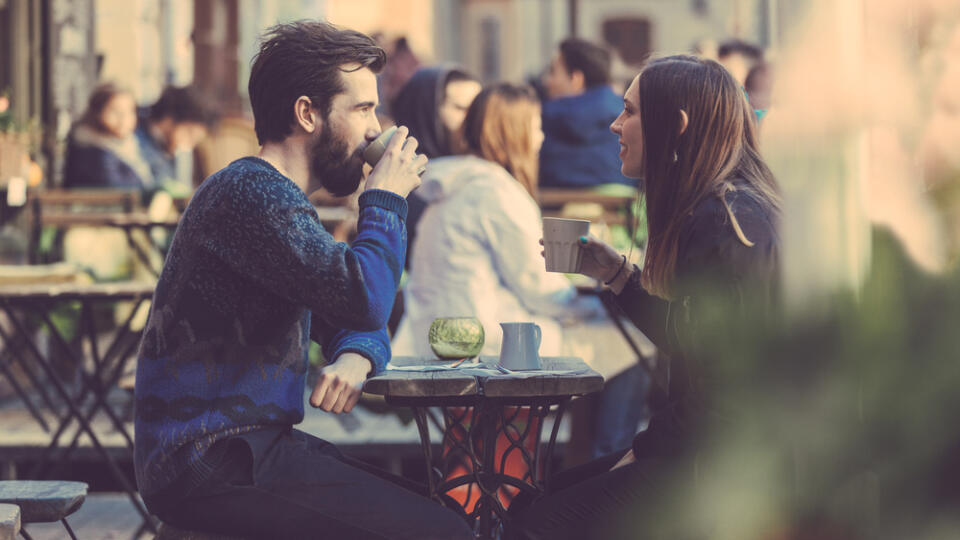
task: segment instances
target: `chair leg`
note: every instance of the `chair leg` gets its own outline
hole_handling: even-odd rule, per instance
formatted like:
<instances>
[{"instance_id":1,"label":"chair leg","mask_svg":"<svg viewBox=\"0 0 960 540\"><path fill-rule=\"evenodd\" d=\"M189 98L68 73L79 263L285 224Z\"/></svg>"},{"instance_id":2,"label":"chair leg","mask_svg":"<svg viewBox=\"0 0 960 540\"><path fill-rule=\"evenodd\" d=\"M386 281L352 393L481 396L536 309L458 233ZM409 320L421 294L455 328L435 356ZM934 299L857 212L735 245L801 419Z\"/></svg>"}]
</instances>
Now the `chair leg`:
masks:
<instances>
[{"instance_id":1,"label":"chair leg","mask_svg":"<svg viewBox=\"0 0 960 540\"><path fill-rule=\"evenodd\" d=\"M77 538L74 532L70 526L69 525L65 518L61 519L61 521L65 529L66 529L72 540L77 540Z\"/></svg>"},{"instance_id":2,"label":"chair leg","mask_svg":"<svg viewBox=\"0 0 960 540\"><path fill-rule=\"evenodd\" d=\"M25 526L21 526L20 535L26 540L32 540L32 537L27 533L26 528Z\"/></svg>"}]
</instances>

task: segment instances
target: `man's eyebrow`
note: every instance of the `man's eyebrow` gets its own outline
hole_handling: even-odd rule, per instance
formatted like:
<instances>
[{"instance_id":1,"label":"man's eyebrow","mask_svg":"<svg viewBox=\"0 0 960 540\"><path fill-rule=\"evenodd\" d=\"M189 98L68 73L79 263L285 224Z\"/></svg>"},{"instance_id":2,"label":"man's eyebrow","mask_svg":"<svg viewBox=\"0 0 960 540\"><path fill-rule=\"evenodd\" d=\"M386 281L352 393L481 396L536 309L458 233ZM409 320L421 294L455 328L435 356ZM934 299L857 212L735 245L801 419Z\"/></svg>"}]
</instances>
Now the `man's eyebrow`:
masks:
<instances>
[{"instance_id":1,"label":"man's eyebrow","mask_svg":"<svg viewBox=\"0 0 960 540\"><path fill-rule=\"evenodd\" d=\"M376 103L373 101L366 101L358 103L352 107L355 109L374 108L376 107Z\"/></svg>"}]
</instances>

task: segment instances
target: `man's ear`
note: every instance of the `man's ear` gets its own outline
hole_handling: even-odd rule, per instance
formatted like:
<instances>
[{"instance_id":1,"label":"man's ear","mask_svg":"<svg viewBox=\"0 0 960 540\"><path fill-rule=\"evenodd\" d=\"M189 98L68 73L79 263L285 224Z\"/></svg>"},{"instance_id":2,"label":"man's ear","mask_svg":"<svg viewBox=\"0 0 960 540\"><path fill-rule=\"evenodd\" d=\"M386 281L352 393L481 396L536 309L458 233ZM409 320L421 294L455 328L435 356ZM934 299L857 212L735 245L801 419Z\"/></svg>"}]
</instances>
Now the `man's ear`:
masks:
<instances>
[{"instance_id":1,"label":"man's ear","mask_svg":"<svg viewBox=\"0 0 960 540\"><path fill-rule=\"evenodd\" d=\"M688 126L689 122L689 118L687 113L682 109L680 109L680 126L678 136L684 133Z\"/></svg>"},{"instance_id":2,"label":"man's ear","mask_svg":"<svg viewBox=\"0 0 960 540\"><path fill-rule=\"evenodd\" d=\"M322 128L322 121L312 105L312 101L307 96L300 96L296 101L294 105L294 111L296 123L307 133L313 133Z\"/></svg>"}]
</instances>

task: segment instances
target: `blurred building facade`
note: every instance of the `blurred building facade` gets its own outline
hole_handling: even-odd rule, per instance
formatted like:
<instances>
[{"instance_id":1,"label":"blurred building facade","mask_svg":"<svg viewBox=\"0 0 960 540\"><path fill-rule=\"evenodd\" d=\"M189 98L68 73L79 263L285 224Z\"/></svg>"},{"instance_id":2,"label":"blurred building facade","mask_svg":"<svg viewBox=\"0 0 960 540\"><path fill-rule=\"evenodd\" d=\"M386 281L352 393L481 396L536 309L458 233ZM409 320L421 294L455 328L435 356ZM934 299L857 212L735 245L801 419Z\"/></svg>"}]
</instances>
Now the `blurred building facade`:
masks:
<instances>
[{"instance_id":1,"label":"blurred building facade","mask_svg":"<svg viewBox=\"0 0 960 540\"><path fill-rule=\"evenodd\" d=\"M520 81L541 74L559 41L572 34L606 44L620 53L620 78L629 77L648 53L688 52L698 43L738 37L767 46L776 46L782 0L0 0L0 93L9 94L14 113L22 125L34 124L42 134L38 159L44 163L49 183L58 184L59 159L69 126L81 114L91 89L100 81L111 80L131 89L141 105L152 103L166 84L195 84L215 95L228 116L249 117L246 90L250 62L262 31L276 22L308 18L322 19L390 39L403 36L423 62L451 61L460 63L488 82L498 80Z\"/></svg>"},{"instance_id":2,"label":"blurred building facade","mask_svg":"<svg viewBox=\"0 0 960 540\"><path fill-rule=\"evenodd\" d=\"M674 53L689 52L703 42L717 42L734 36L768 47L776 45L780 0L450 0L445 2L437 0L437 53L440 59L459 61L488 81L503 79L518 80L537 74L544 69L557 44L566 37L575 36L611 46L626 66L637 66L651 53Z\"/></svg>"}]
</instances>

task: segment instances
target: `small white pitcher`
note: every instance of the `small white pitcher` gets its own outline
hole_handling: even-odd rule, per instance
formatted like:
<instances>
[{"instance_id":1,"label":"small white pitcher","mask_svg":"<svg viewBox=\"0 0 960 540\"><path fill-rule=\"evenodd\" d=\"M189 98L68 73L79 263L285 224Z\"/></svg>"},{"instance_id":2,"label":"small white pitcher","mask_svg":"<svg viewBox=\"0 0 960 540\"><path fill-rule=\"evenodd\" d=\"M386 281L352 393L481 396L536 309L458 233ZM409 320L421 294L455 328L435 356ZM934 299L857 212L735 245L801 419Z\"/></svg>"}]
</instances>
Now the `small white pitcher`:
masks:
<instances>
[{"instance_id":1,"label":"small white pitcher","mask_svg":"<svg viewBox=\"0 0 960 540\"><path fill-rule=\"evenodd\" d=\"M510 370L535 370L542 369L539 351L542 335L541 328L533 322L512 322L510 323L500 323L503 333L503 338L501 342L500 365Z\"/></svg>"}]
</instances>

